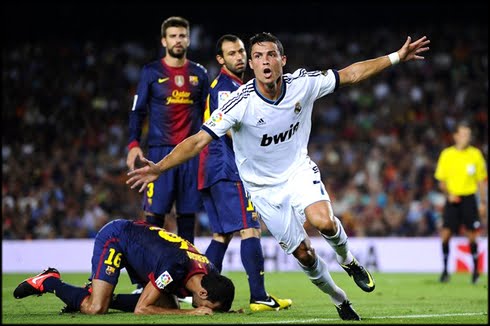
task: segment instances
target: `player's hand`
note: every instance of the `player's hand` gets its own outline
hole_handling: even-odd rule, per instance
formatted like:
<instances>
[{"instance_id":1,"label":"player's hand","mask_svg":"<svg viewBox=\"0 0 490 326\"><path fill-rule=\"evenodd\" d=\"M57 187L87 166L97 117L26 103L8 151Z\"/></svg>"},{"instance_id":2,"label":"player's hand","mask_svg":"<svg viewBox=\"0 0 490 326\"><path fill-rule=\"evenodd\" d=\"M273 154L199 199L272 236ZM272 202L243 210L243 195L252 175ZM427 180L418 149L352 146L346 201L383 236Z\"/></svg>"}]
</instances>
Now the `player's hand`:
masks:
<instances>
[{"instance_id":1,"label":"player's hand","mask_svg":"<svg viewBox=\"0 0 490 326\"><path fill-rule=\"evenodd\" d=\"M398 52L399 57L401 62L413 60L423 60L425 57L418 55L421 53L429 50L428 43L429 45L430 41L425 35L416 41L411 42L411 38L412 37L408 36L406 42Z\"/></svg>"},{"instance_id":2,"label":"player's hand","mask_svg":"<svg viewBox=\"0 0 490 326\"><path fill-rule=\"evenodd\" d=\"M148 184L156 180L160 176L160 172L158 168L155 163L142 157L141 161L147 166L131 171L126 174L131 177L125 183L131 185L131 190L138 186L141 185L139 192L142 192L146 188Z\"/></svg>"},{"instance_id":3,"label":"player's hand","mask_svg":"<svg viewBox=\"0 0 490 326\"><path fill-rule=\"evenodd\" d=\"M460 197L455 195L450 194L449 193L448 198L449 203L459 203L461 202L461 198Z\"/></svg>"},{"instance_id":4,"label":"player's hand","mask_svg":"<svg viewBox=\"0 0 490 326\"><path fill-rule=\"evenodd\" d=\"M140 147L137 146L130 149L127 156L127 160L126 162L127 166L130 171L134 170L135 166L136 158L139 158L142 162L144 157L143 154L143 153Z\"/></svg>"},{"instance_id":5,"label":"player's hand","mask_svg":"<svg viewBox=\"0 0 490 326\"><path fill-rule=\"evenodd\" d=\"M478 208L480 217L482 218L486 215L487 211L487 204L482 202L480 202Z\"/></svg>"},{"instance_id":6,"label":"player's hand","mask_svg":"<svg viewBox=\"0 0 490 326\"><path fill-rule=\"evenodd\" d=\"M188 310L188 314L193 315L213 315L213 313L212 309L209 308L204 306L200 306L200 307L194 309L190 309Z\"/></svg>"}]
</instances>

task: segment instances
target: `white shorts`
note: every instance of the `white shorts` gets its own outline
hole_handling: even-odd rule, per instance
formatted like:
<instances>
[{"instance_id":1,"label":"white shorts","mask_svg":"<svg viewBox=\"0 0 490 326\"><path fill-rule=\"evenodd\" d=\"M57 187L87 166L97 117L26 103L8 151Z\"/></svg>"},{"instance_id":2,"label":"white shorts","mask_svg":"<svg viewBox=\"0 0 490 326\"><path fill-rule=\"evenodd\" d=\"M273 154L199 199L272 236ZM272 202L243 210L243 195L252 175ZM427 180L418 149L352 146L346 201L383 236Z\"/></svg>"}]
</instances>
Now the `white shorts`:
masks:
<instances>
[{"instance_id":1,"label":"white shorts","mask_svg":"<svg viewBox=\"0 0 490 326\"><path fill-rule=\"evenodd\" d=\"M324 200L330 201L329 196L321 179L321 175L317 166L312 160L297 169L299 170L286 182L278 185L262 187L249 192L250 198L254 206L268 229L278 242L282 248L287 254L291 254L307 236L304 226L306 219L304 209L313 203Z\"/></svg>"}]
</instances>

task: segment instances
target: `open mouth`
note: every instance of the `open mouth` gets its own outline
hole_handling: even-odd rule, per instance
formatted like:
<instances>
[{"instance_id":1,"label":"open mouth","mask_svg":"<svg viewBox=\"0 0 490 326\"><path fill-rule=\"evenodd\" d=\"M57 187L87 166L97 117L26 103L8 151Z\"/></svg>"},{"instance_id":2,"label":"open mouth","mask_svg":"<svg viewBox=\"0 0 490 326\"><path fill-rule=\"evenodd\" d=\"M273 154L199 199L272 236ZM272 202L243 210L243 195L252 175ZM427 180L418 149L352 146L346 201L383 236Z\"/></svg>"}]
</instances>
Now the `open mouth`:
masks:
<instances>
[{"instance_id":1,"label":"open mouth","mask_svg":"<svg viewBox=\"0 0 490 326\"><path fill-rule=\"evenodd\" d=\"M272 76L272 70L269 68L265 68L263 71L264 77L267 78L271 78Z\"/></svg>"}]
</instances>

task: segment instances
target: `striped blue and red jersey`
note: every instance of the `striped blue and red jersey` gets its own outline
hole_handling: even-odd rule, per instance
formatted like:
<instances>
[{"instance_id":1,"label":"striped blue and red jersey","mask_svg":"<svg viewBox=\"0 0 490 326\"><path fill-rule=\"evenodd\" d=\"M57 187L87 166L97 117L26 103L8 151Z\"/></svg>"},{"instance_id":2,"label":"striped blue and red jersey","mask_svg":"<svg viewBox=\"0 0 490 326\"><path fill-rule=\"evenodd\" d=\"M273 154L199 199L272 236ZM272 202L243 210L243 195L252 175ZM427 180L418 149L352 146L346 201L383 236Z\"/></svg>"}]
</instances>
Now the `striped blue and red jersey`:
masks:
<instances>
[{"instance_id":1,"label":"striped blue and red jersey","mask_svg":"<svg viewBox=\"0 0 490 326\"><path fill-rule=\"evenodd\" d=\"M156 226L141 221L121 220L116 220L121 226L121 231L117 240L123 255L123 264L133 282L142 283L151 282L156 288L167 291L180 297L190 296L190 292L184 287L191 276L200 273L206 274L217 271L213 264L190 242L176 235Z\"/></svg>"},{"instance_id":2,"label":"striped blue and red jersey","mask_svg":"<svg viewBox=\"0 0 490 326\"><path fill-rule=\"evenodd\" d=\"M236 166L232 140L229 136L225 135L216 140L212 140L200 154L199 170L198 175L198 190L210 187L220 180L236 181L240 181L239 173ZM223 67L219 74L210 85L208 98L206 102L206 107L204 115L204 121L206 121L214 110L224 103L232 92L239 88L243 83L239 78L229 73Z\"/></svg>"},{"instance_id":3,"label":"striped blue and red jersey","mask_svg":"<svg viewBox=\"0 0 490 326\"><path fill-rule=\"evenodd\" d=\"M148 146L176 145L186 138L198 132L200 128L209 88L209 81L206 69L201 65L187 59L183 67L171 67L166 64L163 58L145 65L142 69L133 104L129 117L129 148L139 145L144 121L149 112Z\"/></svg>"}]
</instances>

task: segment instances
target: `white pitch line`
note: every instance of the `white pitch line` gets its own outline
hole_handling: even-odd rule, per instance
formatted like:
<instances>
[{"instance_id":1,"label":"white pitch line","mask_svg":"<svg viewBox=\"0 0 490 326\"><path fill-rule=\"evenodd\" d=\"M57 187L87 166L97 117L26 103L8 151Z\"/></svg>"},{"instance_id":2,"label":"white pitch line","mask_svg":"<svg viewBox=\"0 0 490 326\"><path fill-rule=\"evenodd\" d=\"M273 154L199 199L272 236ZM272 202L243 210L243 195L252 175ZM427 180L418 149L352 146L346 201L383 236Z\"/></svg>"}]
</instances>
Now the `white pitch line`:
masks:
<instances>
[{"instance_id":1,"label":"white pitch line","mask_svg":"<svg viewBox=\"0 0 490 326\"><path fill-rule=\"evenodd\" d=\"M420 318L446 317L464 316L468 316L487 315L487 312L476 312L472 313L459 313L437 314L411 315L389 316L380 316L368 317L367 320L372 319L387 319ZM291 323L308 323L312 322L333 321L339 321L339 318L313 318L315 319L293 320L274 320L273 323L278 324L282 323L286 324ZM255 322L254 320L254 324L266 324L272 322ZM362 316L361 317L361 321L363 321Z\"/></svg>"}]
</instances>

